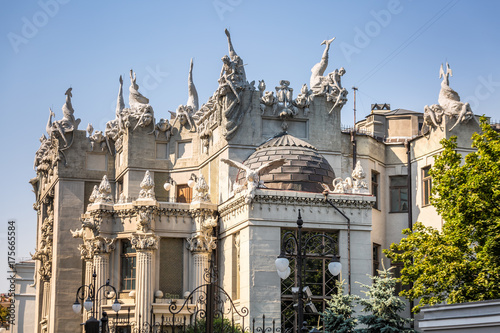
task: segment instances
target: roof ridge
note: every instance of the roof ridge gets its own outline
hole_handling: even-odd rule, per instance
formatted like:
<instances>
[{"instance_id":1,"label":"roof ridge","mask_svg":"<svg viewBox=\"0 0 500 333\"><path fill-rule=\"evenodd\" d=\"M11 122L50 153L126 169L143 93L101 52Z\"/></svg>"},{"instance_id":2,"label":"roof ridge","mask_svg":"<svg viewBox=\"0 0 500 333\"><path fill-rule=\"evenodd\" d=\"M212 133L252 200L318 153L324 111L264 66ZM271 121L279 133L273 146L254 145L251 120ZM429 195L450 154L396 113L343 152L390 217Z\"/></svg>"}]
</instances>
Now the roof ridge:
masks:
<instances>
[{"instance_id":1,"label":"roof ridge","mask_svg":"<svg viewBox=\"0 0 500 333\"><path fill-rule=\"evenodd\" d=\"M260 146L255 149L258 150L271 147L289 146L292 147L301 147L311 149L317 151L317 148L303 140L302 140L291 135L286 132L283 132L279 134L268 140Z\"/></svg>"}]
</instances>

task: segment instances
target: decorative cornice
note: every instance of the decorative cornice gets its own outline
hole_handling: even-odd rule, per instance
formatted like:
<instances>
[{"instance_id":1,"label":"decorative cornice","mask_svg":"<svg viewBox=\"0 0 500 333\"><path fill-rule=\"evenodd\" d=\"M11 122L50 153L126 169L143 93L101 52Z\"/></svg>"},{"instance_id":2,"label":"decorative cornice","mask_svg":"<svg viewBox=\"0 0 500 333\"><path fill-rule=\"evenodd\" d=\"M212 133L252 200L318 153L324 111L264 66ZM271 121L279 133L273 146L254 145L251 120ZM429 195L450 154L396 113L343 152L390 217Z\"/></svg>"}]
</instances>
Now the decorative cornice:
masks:
<instances>
[{"instance_id":1,"label":"decorative cornice","mask_svg":"<svg viewBox=\"0 0 500 333\"><path fill-rule=\"evenodd\" d=\"M274 195L265 195L261 194L255 196L255 203L266 204L278 204L306 206L323 207L329 207L330 205L324 200L324 196L320 195L313 197L298 197ZM356 198L348 198L346 195L336 198L335 195L331 195L327 198L339 207L348 208L371 208L373 199L372 201L371 197L366 197L367 200L361 199L360 201L360 197Z\"/></svg>"},{"instance_id":2,"label":"decorative cornice","mask_svg":"<svg viewBox=\"0 0 500 333\"><path fill-rule=\"evenodd\" d=\"M101 206L98 204L96 204L97 209L89 209L86 213L81 216L82 229L86 229L91 230L94 238L100 234L101 225L104 218L112 218L114 214L114 210L110 206L106 206L112 209L103 209L100 207L107 207L105 206ZM71 231L75 238L79 237ZM76 233L80 230L75 230Z\"/></svg>"},{"instance_id":3,"label":"decorative cornice","mask_svg":"<svg viewBox=\"0 0 500 333\"><path fill-rule=\"evenodd\" d=\"M313 206L311 207L330 207L322 195L310 196L297 196L277 195L275 190L272 194L265 194L265 190L259 190L259 194L256 194L251 205L259 204L282 205ZM334 203L337 207L348 208L371 208L374 201L373 197L369 196L338 195L333 194L328 196L328 199ZM219 213L222 218L238 210L243 209L248 206L243 195L232 199L230 201L219 206Z\"/></svg>"},{"instance_id":4,"label":"decorative cornice","mask_svg":"<svg viewBox=\"0 0 500 333\"><path fill-rule=\"evenodd\" d=\"M239 197L231 199L229 202L225 203L220 206L219 207L218 211L221 217L224 217L230 214L239 209L243 209L241 208L249 206L248 205L245 201L245 197L241 194Z\"/></svg>"}]
</instances>

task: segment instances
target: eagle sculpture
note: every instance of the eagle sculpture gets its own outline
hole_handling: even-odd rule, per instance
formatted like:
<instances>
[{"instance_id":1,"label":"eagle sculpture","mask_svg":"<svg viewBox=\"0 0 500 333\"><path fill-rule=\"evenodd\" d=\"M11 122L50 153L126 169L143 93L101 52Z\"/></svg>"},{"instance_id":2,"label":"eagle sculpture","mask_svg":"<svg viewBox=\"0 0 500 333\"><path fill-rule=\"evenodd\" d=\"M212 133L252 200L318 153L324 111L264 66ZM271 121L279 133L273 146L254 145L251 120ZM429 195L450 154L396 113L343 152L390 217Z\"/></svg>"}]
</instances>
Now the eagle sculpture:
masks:
<instances>
[{"instance_id":1,"label":"eagle sculpture","mask_svg":"<svg viewBox=\"0 0 500 333\"><path fill-rule=\"evenodd\" d=\"M233 160L227 159L221 159L221 161L229 165L239 169L245 171L245 182L242 186L247 188L247 192L245 198L245 203L250 203L253 199L255 195L255 191L259 186L260 175L261 176L268 173L277 168L284 165L287 161L283 158L271 161L265 163L256 169L254 170L240 163Z\"/></svg>"}]
</instances>

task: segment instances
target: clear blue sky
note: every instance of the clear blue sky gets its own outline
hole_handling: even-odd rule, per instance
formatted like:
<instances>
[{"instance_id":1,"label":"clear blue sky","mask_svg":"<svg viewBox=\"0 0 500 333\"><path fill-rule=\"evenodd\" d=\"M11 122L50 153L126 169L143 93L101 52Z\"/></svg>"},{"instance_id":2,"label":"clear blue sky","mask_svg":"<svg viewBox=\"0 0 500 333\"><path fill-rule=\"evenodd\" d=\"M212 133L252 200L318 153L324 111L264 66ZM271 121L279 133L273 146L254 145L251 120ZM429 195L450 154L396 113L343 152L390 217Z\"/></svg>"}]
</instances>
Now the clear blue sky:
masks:
<instances>
[{"instance_id":1,"label":"clear blue sky","mask_svg":"<svg viewBox=\"0 0 500 333\"><path fill-rule=\"evenodd\" d=\"M449 83L465 100L470 101L474 112L500 120L500 82L499 3L492 1L297 1L214 0L198 1L99 1L42 0L40 1L4 1L0 15L0 96L3 101L1 138L2 148L0 206L0 292L7 291L5 250L8 218L16 218L20 232L17 243L19 257L27 257L35 248L36 216L32 208L34 197L28 180L36 175L32 168L34 155L39 146L39 137L44 133L50 106L60 120L65 90L73 86L73 104L76 116L83 119L79 129L85 129L89 122L98 130L103 130L106 122L114 117L119 75L123 75L128 88L128 71L132 68L136 71L141 92L149 99L158 117L168 117L168 111L187 101L187 76L190 58L194 57L194 79L202 104L216 89L221 66L220 58L228 52L224 28L230 29L236 51L244 59L248 81L265 79L268 89L272 89L282 79L289 80L297 93L304 82L309 84L310 68L320 59L323 49L320 43L325 39L336 37L331 49L328 72L341 67L347 69L342 84L350 90L348 104L343 108L342 123L352 125L352 86L358 86L358 120L368 114L371 103L390 103L393 109L403 108L422 112L424 105L436 104L440 86L439 67L442 62L449 62L454 74Z\"/></svg>"}]
</instances>

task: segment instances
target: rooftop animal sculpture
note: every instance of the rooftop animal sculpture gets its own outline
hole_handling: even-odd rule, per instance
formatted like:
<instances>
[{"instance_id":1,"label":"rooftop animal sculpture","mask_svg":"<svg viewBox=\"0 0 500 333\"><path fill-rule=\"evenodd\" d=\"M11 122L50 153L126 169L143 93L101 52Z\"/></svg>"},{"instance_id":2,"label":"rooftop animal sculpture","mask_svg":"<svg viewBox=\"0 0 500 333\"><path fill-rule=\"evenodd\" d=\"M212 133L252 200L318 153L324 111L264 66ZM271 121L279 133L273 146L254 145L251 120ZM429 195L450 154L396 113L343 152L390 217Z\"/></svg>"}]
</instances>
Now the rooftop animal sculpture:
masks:
<instances>
[{"instance_id":1,"label":"rooftop animal sculpture","mask_svg":"<svg viewBox=\"0 0 500 333\"><path fill-rule=\"evenodd\" d=\"M260 176L266 174L279 167L284 165L287 161L283 158L271 161L265 163L256 169L252 169L236 161L228 159L221 159L221 161L229 165L239 169L246 172L245 179L245 183L242 185L247 188L247 192L245 196L245 201L247 204L251 202L255 195L255 191L258 187L262 187L262 184L260 184Z\"/></svg>"}]
</instances>

